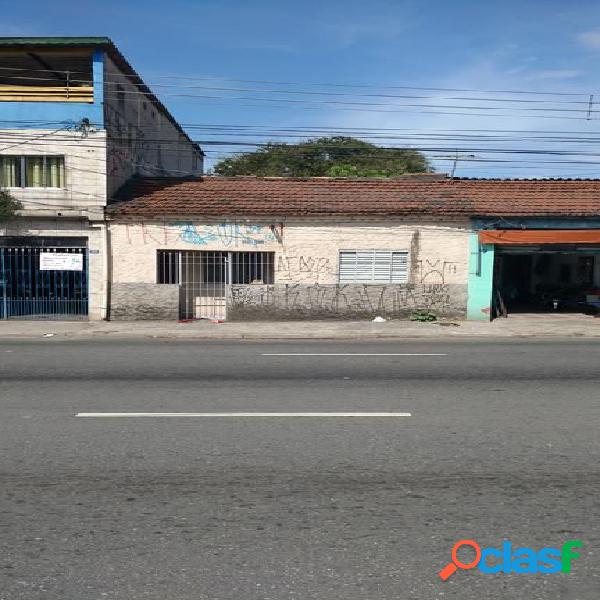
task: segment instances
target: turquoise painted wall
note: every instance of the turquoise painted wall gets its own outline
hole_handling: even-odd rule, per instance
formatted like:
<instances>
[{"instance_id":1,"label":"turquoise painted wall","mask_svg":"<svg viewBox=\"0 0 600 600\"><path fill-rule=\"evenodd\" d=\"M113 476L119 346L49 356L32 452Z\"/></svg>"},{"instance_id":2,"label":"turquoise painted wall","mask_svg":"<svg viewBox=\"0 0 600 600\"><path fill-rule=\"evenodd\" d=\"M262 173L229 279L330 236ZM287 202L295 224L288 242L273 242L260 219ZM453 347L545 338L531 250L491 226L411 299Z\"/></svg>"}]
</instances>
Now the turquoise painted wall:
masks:
<instances>
[{"instance_id":1,"label":"turquoise painted wall","mask_svg":"<svg viewBox=\"0 0 600 600\"><path fill-rule=\"evenodd\" d=\"M97 48L93 55L93 73L94 103L28 102L0 102L0 129L37 129L44 130L61 129L67 125L79 123L83 118L87 118L96 128L104 129L104 52Z\"/></svg>"},{"instance_id":2,"label":"turquoise painted wall","mask_svg":"<svg viewBox=\"0 0 600 600\"><path fill-rule=\"evenodd\" d=\"M600 228L600 219L592 217L583 219L567 218L522 218L518 217L494 218L473 218L471 222L475 231L470 235L470 252L468 286L467 317L470 320L490 320L493 286L494 254L494 245L480 245L478 239L478 231L482 229L594 229Z\"/></svg>"},{"instance_id":3,"label":"turquoise painted wall","mask_svg":"<svg viewBox=\"0 0 600 600\"><path fill-rule=\"evenodd\" d=\"M468 288L467 315L468 320L483 320L487 321L491 319L491 308L493 284L494 258L494 245L485 244L480 245L477 232L472 232L470 236L470 252L469 265Z\"/></svg>"}]
</instances>

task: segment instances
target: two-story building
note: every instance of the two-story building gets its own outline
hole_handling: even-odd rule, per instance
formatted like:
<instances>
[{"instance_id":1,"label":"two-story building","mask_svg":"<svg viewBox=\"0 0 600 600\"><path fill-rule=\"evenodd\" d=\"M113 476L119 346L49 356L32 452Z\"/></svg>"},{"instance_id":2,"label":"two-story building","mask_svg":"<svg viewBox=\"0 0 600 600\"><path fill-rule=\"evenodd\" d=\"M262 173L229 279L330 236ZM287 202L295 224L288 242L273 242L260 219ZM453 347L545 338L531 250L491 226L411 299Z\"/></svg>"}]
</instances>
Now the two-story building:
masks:
<instances>
[{"instance_id":1,"label":"two-story building","mask_svg":"<svg viewBox=\"0 0 600 600\"><path fill-rule=\"evenodd\" d=\"M15 217L0 222L0 318L106 318L109 301L110 239L104 220L104 209L109 198L133 176L190 176L203 174L203 151L187 135L129 64L110 39L102 37L0 38L0 187L22 204Z\"/></svg>"},{"instance_id":2,"label":"two-story building","mask_svg":"<svg viewBox=\"0 0 600 600\"><path fill-rule=\"evenodd\" d=\"M0 185L23 205L14 218L0 222L0 318L165 319L263 319L404 317L425 309L440 316L486 319L522 311L600 311L600 180L461 180L438 174L423 174L391 179L202 177L203 153L152 93L108 38L0 38Z\"/></svg>"}]
</instances>

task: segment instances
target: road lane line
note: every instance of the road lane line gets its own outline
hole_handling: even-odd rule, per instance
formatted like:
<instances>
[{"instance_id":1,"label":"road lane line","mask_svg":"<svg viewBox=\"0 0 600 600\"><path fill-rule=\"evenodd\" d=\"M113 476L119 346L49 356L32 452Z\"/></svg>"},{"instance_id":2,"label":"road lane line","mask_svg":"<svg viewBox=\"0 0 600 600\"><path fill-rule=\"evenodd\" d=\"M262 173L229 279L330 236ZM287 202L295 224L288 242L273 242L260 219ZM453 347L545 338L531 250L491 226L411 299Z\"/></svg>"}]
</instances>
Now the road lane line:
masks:
<instances>
[{"instance_id":1,"label":"road lane line","mask_svg":"<svg viewBox=\"0 0 600 600\"><path fill-rule=\"evenodd\" d=\"M339 356L355 356L359 357L370 356L447 356L447 353L262 353L262 356Z\"/></svg>"},{"instance_id":2,"label":"road lane line","mask_svg":"<svg viewBox=\"0 0 600 600\"><path fill-rule=\"evenodd\" d=\"M400 412L214 412L192 413L177 412L169 413L147 412L149 413L116 413L82 412L75 415L76 417L97 418L117 418L121 417L125 418L138 417L142 418L147 417L254 417L381 417L410 417L412 413Z\"/></svg>"}]
</instances>

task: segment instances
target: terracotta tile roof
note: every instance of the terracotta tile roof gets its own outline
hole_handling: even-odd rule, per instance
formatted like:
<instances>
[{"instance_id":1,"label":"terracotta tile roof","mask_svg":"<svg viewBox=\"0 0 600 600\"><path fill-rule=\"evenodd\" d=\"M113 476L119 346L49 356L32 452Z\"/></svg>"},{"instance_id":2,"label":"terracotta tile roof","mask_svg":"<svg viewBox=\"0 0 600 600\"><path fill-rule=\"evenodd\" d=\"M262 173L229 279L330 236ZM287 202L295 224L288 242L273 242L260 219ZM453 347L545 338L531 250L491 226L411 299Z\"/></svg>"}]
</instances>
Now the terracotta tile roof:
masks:
<instances>
[{"instance_id":1,"label":"terracotta tile roof","mask_svg":"<svg viewBox=\"0 0 600 600\"><path fill-rule=\"evenodd\" d=\"M600 216L600 180L534 180L455 179L438 175L421 175L390 179L308 178L207 177L195 179L167 178L146 178L134 180L107 209L109 216L261 216L304 217L317 216L396 216L419 215L448 216Z\"/></svg>"}]
</instances>

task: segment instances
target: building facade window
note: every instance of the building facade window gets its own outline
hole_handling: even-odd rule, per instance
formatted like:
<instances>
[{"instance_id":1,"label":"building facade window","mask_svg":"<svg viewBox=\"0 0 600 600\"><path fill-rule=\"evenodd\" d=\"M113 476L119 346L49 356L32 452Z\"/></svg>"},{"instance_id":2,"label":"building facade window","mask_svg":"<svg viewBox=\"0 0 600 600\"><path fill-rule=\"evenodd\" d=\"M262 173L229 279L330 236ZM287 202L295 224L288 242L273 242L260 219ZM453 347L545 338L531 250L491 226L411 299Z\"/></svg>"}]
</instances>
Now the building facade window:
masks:
<instances>
[{"instance_id":1,"label":"building facade window","mask_svg":"<svg viewBox=\"0 0 600 600\"><path fill-rule=\"evenodd\" d=\"M180 259L181 251L164 250L159 250L157 253L157 284L179 284L179 278L181 258Z\"/></svg>"},{"instance_id":2,"label":"building facade window","mask_svg":"<svg viewBox=\"0 0 600 600\"><path fill-rule=\"evenodd\" d=\"M408 252L402 251L370 250L342 250L339 255L339 283L405 283L409 281L408 258Z\"/></svg>"},{"instance_id":3,"label":"building facade window","mask_svg":"<svg viewBox=\"0 0 600 600\"><path fill-rule=\"evenodd\" d=\"M157 284L176 284L185 283L197 285L219 283L272 285L275 280L275 252L269 252L185 251L173 250L157 250Z\"/></svg>"},{"instance_id":4,"label":"building facade window","mask_svg":"<svg viewBox=\"0 0 600 600\"><path fill-rule=\"evenodd\" d=\"M0 187L21 187L21 157L9 156L0 156Z\"/></svg>"},{"instance_id":5,"label":"building facade window","mask_svg":"<svg viewBox=\"0 0 600 600\"><path fill-rule=\"evenodd\" d=\"M65 177L64 156L0 156L0 186L10 188L65 188Z\"/></svg>"}]
</instances>

